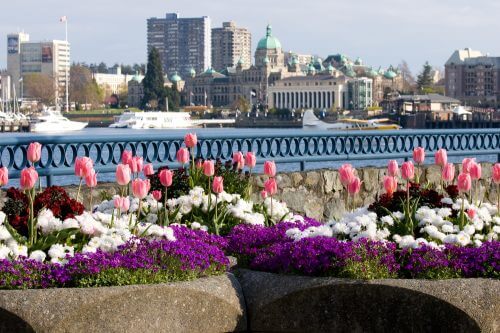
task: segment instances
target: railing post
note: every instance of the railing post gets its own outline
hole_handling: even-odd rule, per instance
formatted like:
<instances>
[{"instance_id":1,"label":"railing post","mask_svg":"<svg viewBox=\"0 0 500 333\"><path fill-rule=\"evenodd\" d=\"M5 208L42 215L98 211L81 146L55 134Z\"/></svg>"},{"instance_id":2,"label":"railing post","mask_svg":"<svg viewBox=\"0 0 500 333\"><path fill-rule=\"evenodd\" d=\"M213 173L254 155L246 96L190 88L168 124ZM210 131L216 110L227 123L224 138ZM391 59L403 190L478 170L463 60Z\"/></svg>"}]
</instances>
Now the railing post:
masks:
<instances>
[{"instance_id":1,"label":"railing post","mask_svg":"<svg viewBox=\"0 0 500 333\"><path fill-rule=\"evenodd\" d=\"M497 156L497 162L500 163L500 152Z\"/></svg>"},{"instance_id":2,"label":"railing post","mask_svg":"<svg viewBox=\"0 0 500 333\"><path fill-rule=\"evenodd\" d=\"M46 183L47 183L46 185L47 187L52 186L53 180L53 176L51 175L47 175L46 178Z\"/></svg>"},{"instance_id":3,"label":"railing post","mask_svg":"<svg viewBox=\"0 0 500 333\"><path fill-rule=\"evenodd\" d=\"M305 171L305 167L306 163L304 160L300 162L300 171Z\"/></svg>"}]
</instances>

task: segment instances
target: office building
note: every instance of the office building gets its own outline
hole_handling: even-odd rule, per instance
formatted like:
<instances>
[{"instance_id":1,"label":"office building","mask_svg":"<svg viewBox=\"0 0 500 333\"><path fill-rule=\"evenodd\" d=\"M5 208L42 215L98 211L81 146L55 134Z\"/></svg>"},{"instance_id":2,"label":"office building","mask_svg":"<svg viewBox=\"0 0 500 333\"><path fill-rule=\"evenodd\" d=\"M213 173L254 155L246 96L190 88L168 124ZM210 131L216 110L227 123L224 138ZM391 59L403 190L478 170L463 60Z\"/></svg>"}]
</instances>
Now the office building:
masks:
<instances>
[{"instance_id":1,"label":"office building","mask_svg":"<svg viewBox=\"0 0 500 333\"><path fill-rule=\"evenodd\" d=\"M251 34L247 29L238 27L234 22L224 22L222 27L212 29L212 68L217 71L222 71L230 67L234 67L240 60L247 69L251 64Z\"/></svg>"},{"instance_id":2,"label":"office building","mask_svg":"<svg viewBox=\"0 0 500 333\"><path fill-rule=\"evenodd\" d=\"M445 91L447 96L462 100L463 102L484 107L500 107L500 57L493 57L484 55L480 52L468 48L460 50L456 50L447 61L445 65Z\"/></svg>"},{"instance_id":3,"label":"office building","mask_svg":"<svg viewBox=\"0 0 500 333\"><path fill-rule=\"evenodd\" d=\"M183 76L188 75L193 68L199 74L211 67L211 30L209 17L189 18L181 18L177 13L169 13L163 18L151 18L147 20L147 41L148 53L154 48L158 49L165 74L171 75L176 72Z\"/></svg>"},{"instance_id":4,"label":"office building","mask_svg":"<svg viewBox=\"0 0 500 333\"><path fill-rule=\"evenodd\" d=\"M32 42L29 41L29 35L24 33L7 34L7 73L11 76L12 82L12 88L17 96L30 97L24 93L23 88L24 76L31 74L42 74L52 78L55 86L55 103L61 103L65 100L66 82L69 82L70 54L70 45L66 41L54 40L50 41Z\"/></svg>"},{"instance_id":5,"label":"office building","mask_svg":"<svg viewBox=\"0 0 500 333\"><path fill-rule=\"evenodd\" d=\"M117 94L123 91L127 91L128 83L134 77L140 80L141 82L144 77L143 75L138 75L121 74L121 66L113 67L113 70L108 73L93 73L92 76L93 78L100 87L112 94Z\"/></svg>"}]
</instances>

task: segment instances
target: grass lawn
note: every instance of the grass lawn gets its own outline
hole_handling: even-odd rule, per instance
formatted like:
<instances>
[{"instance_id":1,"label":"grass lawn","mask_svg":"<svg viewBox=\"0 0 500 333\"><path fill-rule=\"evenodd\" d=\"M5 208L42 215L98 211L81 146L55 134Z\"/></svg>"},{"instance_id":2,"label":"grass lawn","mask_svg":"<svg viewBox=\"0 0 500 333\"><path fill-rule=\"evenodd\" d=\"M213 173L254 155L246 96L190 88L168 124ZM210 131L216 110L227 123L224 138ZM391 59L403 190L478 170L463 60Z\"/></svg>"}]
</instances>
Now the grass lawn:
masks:
<instances>
[{"instance_id":1,"label":"grass lawn","mask_svg":"<svg viewBox=\"0 0 500 333\"><path fill-rule=\"evenodd\" d=\"M94 110L74 111L72 111L68 112L72 115L94 115L98 114L111 115L115 115L123 113L126 109L96 109ZM128 108L128 110L130 110L134 112L136 112L141 111L137 108Z\"/></svg>"}]
</instances>

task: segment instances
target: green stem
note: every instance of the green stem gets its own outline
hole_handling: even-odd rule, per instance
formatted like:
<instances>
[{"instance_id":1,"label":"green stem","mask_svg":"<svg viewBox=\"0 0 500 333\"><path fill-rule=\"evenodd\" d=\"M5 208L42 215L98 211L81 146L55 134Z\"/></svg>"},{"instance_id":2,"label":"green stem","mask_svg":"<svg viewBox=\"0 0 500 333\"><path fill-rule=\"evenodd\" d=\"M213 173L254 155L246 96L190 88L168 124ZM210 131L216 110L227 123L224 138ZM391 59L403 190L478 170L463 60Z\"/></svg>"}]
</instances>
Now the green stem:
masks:
<instances>
[{"instance_id":1,"label":"green stem","mask_svg":"<svg viewBox=\"0 0 500 333\"><path fill-rule=\"evenodd\" d=\"M460 226L460 230L464 229L463 228L464 222L465 224L465 219L464 208L465 194L463 199L462 197L461 210L461 214L459 226Z\"/></svg>"},{"instance_id":2,"label":"green stem","mask_svg":"<svg viewBox=\"0 0 500 333\"><path fill-rule=\"evenodd\" d=\"M137 218L136 222L134 226L134 233L136 233L136 229L138 224L139 224L141 211L142 209L142 198L141 200L140 198L139 203L137 214Z\"/></svg>"},{"instance_id":3,"label":"green stem","mask_svg":"<svg viewBox=\"0 0 500 333\"><path fill-rule=\"evenodd\" d=\"M218 217L218 212L217 207L218 201L218 197L216 194L215 207L215 217L214 221L216 233L216 235L219 235Z\"/></svg>"},{"instance_id":4,"label":"green stem","mask_svg":"<svg viewBox=\"0 0 500 333\"><path fill-rule=\"evenodd\" d=\"M497 185L497 213L500 217L500 183L498 184Z\"/></svg>"},{"instance_id":5,"label":"green stem","mask_svg":"<svg viewBox=\"0 0 500 333\"><path fill-rule=\"evenodd\" d=\"M89 189L90 193L90 209L92 213L93 210L93 189L91 188Z\"/></svg>"},{"instance_id":6,"label":"green stem","mask_svg":"<svg viewBox=\"0 0 500 333\"><path fill-rule=\"evenodd\" d=\"M30 203L29 224L29 236L30 234L29 244L32 245L36 242L36 233L34 217L34 198L35 188L29 190L29 199Z\"/></svg>"},{"instance_id":7,"label":"green stem","mask_svg":"<svg viewBox=\"0 0 500 333\"><path fill-rule=\"evenodd\" d=\"M79 197L80 193L83 180L83 179L84 178L80 177L79 185L76 198L76 201L79 201Z\"/></svg>"}]
</instances>

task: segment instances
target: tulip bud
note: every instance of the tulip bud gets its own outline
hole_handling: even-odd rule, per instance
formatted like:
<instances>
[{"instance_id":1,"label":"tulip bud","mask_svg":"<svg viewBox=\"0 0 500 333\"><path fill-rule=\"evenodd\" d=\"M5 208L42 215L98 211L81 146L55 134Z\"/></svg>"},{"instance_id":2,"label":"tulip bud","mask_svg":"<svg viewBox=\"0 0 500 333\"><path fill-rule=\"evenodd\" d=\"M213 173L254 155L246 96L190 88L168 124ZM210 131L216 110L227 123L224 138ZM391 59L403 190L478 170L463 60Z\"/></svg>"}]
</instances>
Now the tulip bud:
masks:
<instances>
[{"instance_id":1,"label":"tulip bud","mask_svg":"<svg viewBox=\"0 0 500 333\"><path fill-rule=\"evenodd\" d=\"M154 168L152 164L150 163L149 163L145 165L143 169L143 172L145 176L150 176L154 174Z\"/></svg>"},{"instance_id":2,"label":"tulip bud","mask_svg":"<svg viewBox=\"0 0 500 333\"><path fill-rule=\"evenodd\" d=\"M215 173L215 169L214 162L210 160L206 160L203 164L203 171L204 175L208 177L212 177Z\"/></svg>"},{"instance_id":3,"label":"tulip bud","mask_svg":"<svg viewBox=\"0 0 500 333\"><path fill-rule=\"evenodd\" d=\"M460 173L457 179L457 187L460 192L466 192L470 191L471 187L471 183L472 181L470 175L467 173Z\"/></svg>"},{"instance_id":4,"label":"tulip bud","mask_svg":"<svg viewBox=\"0 0 500 333\"><path fill-rule=\"evenodd\" d=\"M123 186L128 185L131 179L131 171L129 165L124 164L120 164L117 166L116 173L116 177L117 183L121 186Z\"/></svg>"},{"instance_id":5,"label":"tulip bud","mask_svg":"<svg viewBox=\"0 0 500 333\"><path fill-rule=\"evenodd\" d=\"M346 187L352 182L355 176L355 170L352 166L351 164L344 164L340 167L339 172L339 174L340 180L343 186Z\"/></svg>"},{"instance_id":6,"label":"tulip bud","mask_svg":"<svg viewBox=\"0 0 500 333\"><path fill-rule=\"evenodd\" d=\"M173 173L171 170L167 169L164 169L159 172L159 178L162 185L162 186L166 187L170 187L172 185L173 179Z\"/></svg>"},{"instance_id":7,"label":"tulip bud","mask_svg":"<svg viewBox=\"0 0 500 333\"><path fill-rule=\"evenodd\" d=\"M212 190L213 192L218 194L223 192L224 188L223 187L223 178L219 176L215 176L212 185Z\"/></svg>"},{"instance_id":8,"label":"tulip bud","mask_svg":"<svg viewBox=\"0 0 500 333\"><path fill-rule=\"evenodd\" d=\"M397 189L398 183L397 184L397 179L394 177L389 176L385 176L384 179L383 183L385 190L388 195L392 195Z\"/></svg>"},{"instance_id":9,"label":"tulip bud","mask_svg":"<svg viewBox=\"0 0 500 333\"><path fill-rule=\"evenodd\" d=\"M361 180L357 177L356 176L348 186L347 189L348 189L348 193L352 196L357 195L355 194L359 193L361 186Z\"/></svg>"},{"instance_id":10,"label":"tulip bud","mask_svg":"<svg viewBox=\"0 0 500 333\"><path fill-rule=\"evenodd\" d=\"M413 154L413 158L414 160L418 165L423 164L423 163L425 159L425 149L421 147L418 147L414 149Z\"/></svg>"},{"instance_id":11,"label":"tulip bud","mask_svg":"<svg viewBox=\"0 0 500 333\"><path fill-rule=\"evenodd\" d=\"M276 178L269 178L264 184L265 191L266 191L268 195L272 196L276 194L277 192L277 183L275 179Z\"/></svg>"},{"instance_id":12,"label":"tulip bud","mask_svg":"<svg viewBox=\"0 0 500 333\"><path fill-rule=\"evenodd\" d=\"M41 150L42 146L40 143L36 142L32 142L28 147L27 154L27 158L31 163L35 163L39 161L41 158Z\"/></svg>"},{"instance_id":13,"label":"tulip bud","mask_svg":"<svg viewBox=\"0 0 500 333\"><path fill-rule=\"evenodd\" d=\"M195 147L197 144L197 137L196 133L189 133L185 135L184 140L186 147L191 148Z\"/></svg>"},{"instance_id":14,"label":"tulip bud","mask_svg":"<svg viewBox=\"0 0 500 333\"><path fill-rule=\"evenodd\" d=\"M435 156L435 164L440 166L443 167L447 164L447 151L444 149L440 149L435 153L434 158Z\"/></svg>"},{"instance_id":15,"label":"tulip bud","mask_svg":"<svg viewBox=\"0 0 500 333\"><path fill-rule=\"evenodd\" d=\"M1 167L0 170L0 187L7 185L9 180L8 173L8 169L5 167Z\"/></svg>"},{"instance_id":16,"label":"tulip bud","mask_svg":"<svg viewBox=\"0 0 500 333\"><path fill-rule=\"evenodd\" d=\"M448 182L453 182L455 174L455 166L451 163L447 163L444 167L442 171L442 177L443 181Z\"/></svg>"},{"instance_id":17,"label":"tulip bud","mask_svg":"<svg viewBox=\"0 0 500 333\"><path fill-rule=\"evenodd\" d=\"M254 153L252 152L247 152L245 156L245 163L248 168L253 169L256 165L256 157Z\"/></svg>"},{"instance_id":18,"label":"tulip bud","mask_svg":"<svg viewBox=\"0 0 500 333\"><path fill-rule=\"evenodd\" d=\"M179 163L183 165L189 162L190 155L188 150L185 148L180 148L177 152L176 156Z\"/></svg>"},{"instance_id":19,"label":"tulip bud","mask_svg":"<svg viewBox=\"0 0 500 333\"><path fill-rule=\"evenodd\" d=\"M392 177L397 177L399 173L399 168L398 164L396 160L390 160L388 163L388 175Z\"/></svg>"},{"instance_id":20,"label":"tulip bud","mask_svg":"<svg viewBox=\"0 0 500 333\"><path fill-rule=\"evenodd\" d=\"M270 177L274 177L276 174L276 166L274 161L266 161L264 164L264 173Z\"/></svg>"},{"instance_id":21,"label":"tulip bud","mask_svg":"<svg viewBox=\"0 0 500 333\"><path fill-rule=\"evenodd\" d=\"M38 179L38 174L34 167L29 167L31 168L26 168L21 171L20 182L20 186L22 190L28 190L32 189L35 185Z\"/></svg>"},{"instance_id":22,"label":"tulip bud","mask_svg":"<svg viewBox=\"0 0 500 333\"><path fill-rule=\"evenodd\" d=\"M495 184L500 184L500 163L497 163L493 166L492 171L492 178ZM500 208L500 207L498 208L499 210ZM499 195L500 195L500 194L496 194Z\"/></svg>"},{"instance_id":23,"label":"tulip bud","mask_svg":"<svg viewBox=\"0 0 500 333\"><path fill-rule=\"evenodd\" d=\"M411 180L413 179L415 174L414 167L413 163L410 161L406 161L408 162L404 162L402 165L401 171L403 179L407 180Z\"/></svg>"}]
</instances>

